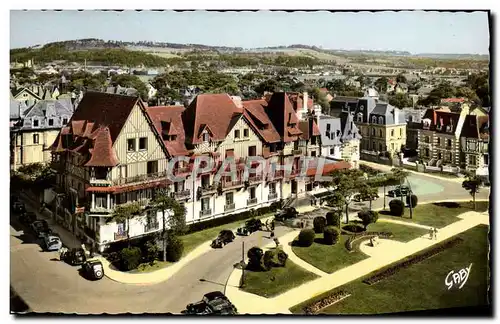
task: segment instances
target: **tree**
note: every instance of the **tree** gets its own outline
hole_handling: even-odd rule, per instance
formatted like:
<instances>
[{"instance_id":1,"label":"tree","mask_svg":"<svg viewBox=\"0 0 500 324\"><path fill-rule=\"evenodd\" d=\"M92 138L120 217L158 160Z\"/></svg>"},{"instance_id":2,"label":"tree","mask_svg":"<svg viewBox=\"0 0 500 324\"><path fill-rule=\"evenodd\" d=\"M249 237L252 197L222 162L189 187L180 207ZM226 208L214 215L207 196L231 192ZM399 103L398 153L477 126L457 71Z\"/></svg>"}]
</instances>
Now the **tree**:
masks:
<instances>
[{"instance_id":1,"label":"tree","mask_svg":"<svg viewBox=\"0 0 500 324\"><path fill-rule=\"evenodd\" d=\"M362 182L363 174L360 170L354 169L349 169L345 170L335 170L332 174L333 180L331 186L336 189L334 190L338 193L332 197L335 201L331 200L336 204L341 202L344 204L346 216L346 223L350 222L349 221L348 208L352 200L354 194L356 193Z\"/></svg>"},{"instance_id":2,"label":"tree","mask_svg":"<svg viewBox=\"0 0 500 324\"><path fill-rule=\"evenodd\" d=\"M474 211L476 208L476 194L479 193L480 188L482 184L482 181L480 177L471 173L467 175L467 179L462 182L462 187L469 192L473 199Z\"/></svg>"},{"instance_id":3,"label":"tree","mask_svg":"<svg viewBox=\"0 0 500 324\"><path fill-rule=\"evenodd\" d=\"M169 230L169 234L173 236L177 236L181 234L185 231L185 210L183 206L179 204L179 202L170 196L167 190L162 189L157 191L155 198L151 203L153 210L157 212L160 211L162 214L162 232L161 236L163 244L163 259L165 262L167 255L167 227ZM168 217L165 215L169 210Z\"/></svg>"},{"instance_id":4,"label":"tree","mask_svg":"<svg viewBox=\"0 0 500 324\"><path fill-rule=\"evenodd\" d=\"M310 92L312 92L312 96L315 101L324 109L326 109L330 108L330 104L327 99L326 97L326 93L320 91L319 88L315 88Z\"/></svg>"},{"instance_id":5,"label":"tree","mask_svg":"<svg viewBox=\"0 0 500 324\"><path fill-rule=\"evenodd\" d=\"M132 88L136 89L139 94L139 95L143 100L147 100L148 96L147 95L147 89L145 83L141 81L138 77L134 75L125 74L121 74L119 75L114 75L111 79L111 84L114 86L119 86L128 88Z\"/></svg>"},{"instance_id":6,"label":"tree","mask_svg":"<svg viewBox=\"0 0 500 324\"><path fill-rule=\"evenodd\" d=\"M116 206L111 217L110 217L108 222L113 221L117 223L124 223L126 228L126 232L128 244L130 248L130 237L129 233L130 227L130 220L136 216L140 215L143 210L142 205L138 202L134 201L129 203L123 204Z\"/></svg>"},{"instance_id":7,"label":"tree","mask_svg":"<svg viewBox=\"0 0 500 324\"><path fill-rule=\"evenodd\" d=\"M387 92L388 83L388 79L385 77L380 77L382 78L378 78L374 83L375 87L380 93L384 93Z\"/></svg>"},{"instance_id":8,"label":"tree","mask_svg":"<svg viewBox=\"0 0 500 324\"><path fill-rule=\"evenodd\" d=\"M372 207L372 201L378 197L378 188L375 188L371 186L366 183L362 183L360 187L359 188L359 193L361 197L361 200L364 201L368 200L369 202L369 208L371 211Z\"/></svg>"},{"instance_id":9,"label":"tree","mask_svg":"<svg viewBox=\"0 0 500 324\"><path fill-rule=\"evenodd\" d=\"M372 223L376 223L376 222L378 219L378 214L376 211L368 210L364 210L359 212L358 213L358 217L361 219L364 226L365 231L367 230L367 226Z\"/></svg>"},{"instance_id":10,"label":"tree","mask_svg":"<svg viewBox=\"0 0 500 324\"><path fill-rule=\"evenodd\" d=\"M410 107L413 106L413 103L407 95L402 93L398 93L392 96L389 96L389 104L390 104L398 108Z\"/></svg>"},{"instance_id":11,"label":"tree","mask_svg":"<svg viewBox=\"0 0 500 324\"><path fill-rule=\"evenodd\" d=\"M396 82L399 83L407 83L407 80L405 76L401 73L397 75L396 78Z\"/></svg>"}]
</instances>

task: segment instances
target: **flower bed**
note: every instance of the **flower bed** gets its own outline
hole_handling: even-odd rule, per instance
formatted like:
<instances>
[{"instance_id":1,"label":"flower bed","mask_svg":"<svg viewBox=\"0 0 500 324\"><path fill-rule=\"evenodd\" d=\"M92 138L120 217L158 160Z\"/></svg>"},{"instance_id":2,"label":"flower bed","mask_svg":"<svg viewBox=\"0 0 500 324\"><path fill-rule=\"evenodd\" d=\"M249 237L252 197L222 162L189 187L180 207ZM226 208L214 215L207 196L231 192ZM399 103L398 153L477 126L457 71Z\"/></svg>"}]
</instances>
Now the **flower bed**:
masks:
<instances>
[{"instance_id":1,"label":"flower bed","mask_svg":"<svg viewBox=\"0 0 500 324\"><path fill-rule=\"evenodd\" d=\"M351 294L345 291L339 291L334 293L333 293L315 302L310 305L303 308L304 313L309 315L318 313L320 310L332 305L340 301L345 298L349 297L350 295Z\"/></svg>"},{"instance_id":2,"label":"flower bed","mask_svg":"<svg viewBox=\"0 0 500 324\"><path fill-rule=\"evenodd\" d=\"M416 255L387 269L380 272L362 281L370 285L374 284L394 274L399 270L407 268L412 265L427 259L447 249L451 248L455 246L464 240L458 237L443 243L433 248L422 253Z\"/></svg>"},{"instance_id":3,"label":"flower bed","mask_svg":"<svg viewBox=\"0 0 500 324\"><path fill-rule=\"evenodd\" d=\"M366 238L375 237L377 236L381 238L390 238L394 235L390 232L365 232L363 233L358 233L350 236L348 240L346 240L345 245L346 249L350 252L354 251L353 250L353 243L358 240L362 238Z\"/></svg>"}]
</instances>

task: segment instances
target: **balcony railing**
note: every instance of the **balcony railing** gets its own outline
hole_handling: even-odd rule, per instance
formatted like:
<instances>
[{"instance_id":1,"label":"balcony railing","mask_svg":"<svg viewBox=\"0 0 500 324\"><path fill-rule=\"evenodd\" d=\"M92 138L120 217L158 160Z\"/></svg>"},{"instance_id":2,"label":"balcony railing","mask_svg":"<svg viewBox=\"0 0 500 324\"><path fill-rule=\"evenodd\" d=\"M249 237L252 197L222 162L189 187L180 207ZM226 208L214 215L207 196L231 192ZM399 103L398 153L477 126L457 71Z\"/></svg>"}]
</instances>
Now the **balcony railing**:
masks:
<instances>
[{"instance_id":1,"label":"balcony railing","mask_svg":"<svg viewBox=\"0 0 500 324\"><path fill-rule=\"evenodd\" d=\"M173 173L174 175L178 175L187 174L191 172L191 168L189 167L177 167L173 169Z\"/></svg>"},{"instance_id":2,"label":"balcony railing","mask_svg":"<svg viewBox=\"0 0 500 324\"><path fill-rule=\"evenodd\" d=\"M140 175L132 177L122 178L117 179L112 182L115 185L120 185L138 182L144 182L157 180L163 178L167 177L167 173L165 170L164 172L150 173L151 174Z\"/></svg>"},{"instance_id":3,"label":"balcony railing","mask_svg":"<svg viewBox=\"0 0 500 324\"><path fill-rule=\"evenodd\" d=\"M261 175L257 175L255 176L250 176L248 179L249 182L252 183L258 182L262 181L262 177Z\"/></svg>"},{"instance_id":4,"label":"balcony railing","mask_svg":"<svg viewBox=\"0 0 500 324\"><path fill-rule=\"evenodd\" d=\"M276 192L274 193L269 193L268 200L272 200L277 198L278 196Z\"/></svg>"},{"instance_id":5,"label":"balcony railing","mask_svg":"<svg viewBox=\"0 0 500 324\"><path fill-rule=\"evenodd\" d=\"M224 211L227 212L225 211L230 211L235 209L235 203L230 203L232 204L226 204L224 207Z\"/></svg>"},{"instance_id":6,"label":"balcony railing","mask_svg":"<svg viewBox=\"0 0 500 324\"><path fill-rule=\"evenodd\" d=\"M111 213L113 212L113 208L101 207L93 207L95 208L90 208L90 213L101 213L99 214Z\"/></svg>"},{"instance_id":7,"label":"balcony railing","mask_svg":"<svg viewBox=\"0 0 500 324\"><path fill-rule=\"evenodd\" d=\"M209 185L207 186L203 186L199 187L199 192L200 190L201 195L210 194L211 194L217 191L217 187L214 185Z\"/></svg>"},{"instance_id":8,"label":"balcony railing","mask_svg":"<svg viewBox=\"0 0 500 324\"><path fill-rule=\"evenodd\" d=\"M145 233L155 231L159 229L159 222L156 222L152 223L144 225L144 231Z\"/></svg>"},{"instance_id":9,"label":"balcony railing","mask_svg":"<svg viewBox=\"0 0 500 324\"><path fill-rule=\"evenodd\" d=\"M236 180L234 181L222 181L222 187L225 188L230 188L235 187L244 186L244 181L242 180Z\"/></svg>"},{"instance_id":10,"label":"balcony railing","mask_svg":"<svg viewBox=\"0 0 500 324\"><path fill-rule=\"evenodd\" d=\"M200 213L200 217L203 217L210 216L212 213L211 209L207 209L205 210L201 210Z\"/></svg>"},{"instance_id":11,"label":"balcony railing","mask_svg":"<svg viewBox=\"0 0 500 324\"><path fill-rule=\"evenodd\" d=\"M89 178L91 179L89 181L91 185L98 185L96 186L103 185L107 185L111 184L111 181L107 179L103 179Z\"/></svg>"},{"instance_id":12,"label":"balcony railing","mask_svg":"<svg viewBox=\"0 0 500 324\"><path fill-rule=\"evenodd\" d=\"M247 200L247 205L253 205L257 203L257 198L251 198Z\"/></svg>"},{"instance_id":13,"label":"balcony railing","mask_svg":"<svg viewBox=\"0 0 500 324\"><path fill-rule=\"evenodd\" d=\"M190 190L188 189L180 191L176 192L172 192L171 195L171 197L175 199L185 199L190 197Z\"/></svg>"},{"instance_id":14,"label":"balcony railing","mask_svg":"<svg viewBox=\"0 0 500 324\"><path fill-rule=\"evenodd\" d=\"M115 232L114 235L114 240L120 240L125 239L127 238L127 234L125 233L121 233Z\"/></svg>"}]
</instances>

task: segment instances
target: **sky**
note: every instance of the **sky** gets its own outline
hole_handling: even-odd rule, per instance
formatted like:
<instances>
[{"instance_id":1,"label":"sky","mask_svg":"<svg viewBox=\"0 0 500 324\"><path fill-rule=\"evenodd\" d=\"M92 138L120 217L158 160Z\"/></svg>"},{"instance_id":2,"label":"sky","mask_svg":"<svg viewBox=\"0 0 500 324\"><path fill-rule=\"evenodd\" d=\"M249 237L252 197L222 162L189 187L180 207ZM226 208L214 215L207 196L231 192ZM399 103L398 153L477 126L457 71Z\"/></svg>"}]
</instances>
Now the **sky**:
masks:
<instances>
[{"instance_id":1,"label":"sky","mask_svg":"<svg viewBox=\"0 0 500 324\"><path fill-rule=\"evenodd\" d=\"M184 12L162 11L68 11L21 11L11 10L10 15L10 48L25 47L57 41L87 38L97 38L107 40L134 41L158 41L176 43L186 43L249 48L299 44L312 45L328 49L361 50L391 50L408 51L412 53L489 54L489 29L487 12L460 13L412 11L400 12L362 12L358 13L340 12L295 12L291 13L263 11L255 12L214 12L198 11Z\"/></svg>"}]
</instances>

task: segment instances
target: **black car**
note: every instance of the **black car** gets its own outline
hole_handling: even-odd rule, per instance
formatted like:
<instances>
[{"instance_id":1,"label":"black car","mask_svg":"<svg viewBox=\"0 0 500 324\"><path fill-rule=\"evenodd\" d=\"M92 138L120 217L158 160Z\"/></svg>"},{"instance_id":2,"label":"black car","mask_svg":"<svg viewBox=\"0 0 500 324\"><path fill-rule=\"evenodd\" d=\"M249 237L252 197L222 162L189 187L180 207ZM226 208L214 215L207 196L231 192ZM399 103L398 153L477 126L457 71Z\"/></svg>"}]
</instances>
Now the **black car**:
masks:
<instances>
[{"instance_id":1,"label":"black car","mask_svg":"<svg viewBox=\"0 0 500 324\"><path fill-rule=\"evenodd\" d=\"M37 219L36 214L32 212L25 212L19 215L19 220L22 224L29 225L36 221Z\"/></svg>"},{"instance_id":2,"label":"black car","mask_svg":"<svg viewBox=\"0 0 500 324\"><path fill-rule=\"evenodd\" d=\"M253 218L247 221L246 221L244 226L237 229L237 234L246 236L251 234L254 232L261 230L263 225L262 220Z\"/></svg>"},{"instance_id":3,"label":"black car","mask_svg":"<svg viewBox=\"0 0 500 324\"><path fill-rule=\"evenodd\" d=\"M70 250L61 255L61 260L71 265L80 265L84 263L85 263L86 259L85 251L81 248L74 248Z\"/></svg>"},{"instance_id":4,"label":"black car","mask_svg":"<svg viewBox=\"0 0 500 324\"><path fill-rule=\"evenodd\" d=\"M215 291L210 293L205 294L201 301L187 305L185 313L189 314L204 315L213 314L228 315L232 315L237 314L237 309L221 291Z\"/></svg>"},{"instance_id":5,"label":"black car","mask_svg":"<svg viewBox=\"0 0 500 324\"><path fill-rule=\"evenodd\" d=\"M102 263L98 260L89 260L85 262L84 262L82 266L82 270L83 274L87 279L96 280L102 279L104 275L104 269Z\"/></svg>"},{"instance_id":6,"label":"black car","mask_svg":"<svg viewBox=\"0 0 500 324\"><path fill-rule=\"evenodd\" d=\"M225 245L232 242L235 238L235 237L234 233L230 230L222 230L219 234L217 238L211 243L212 248L221 248Z\"/></svg>"},{"instance_id":7,"label":"black car","mask_svg":"<svg viewBox=\"0 0 500 324\"><path fill-rule=\"evenodd\" d=\"M412 192L408 187L403 186L403 187L388 191L387 195L390 197L395 197L406 196L413 193Z\"/></svg>"},{"instance_id":8,"label":"black car","mask_svg":"<svg viewBox=\"0 0 500 324\"><path fill-rule=\"evenodd\" d=\"M283 221L289 219L296 218L299 214L295 208L293 207L286 207L276 213L275 216L275 220L279 221Z\"/></svg>"},{"instance_id":9,"label":"black car","mask_svg":"<svg viewBox=\"0 0 500 324\"><path fill-rule=\"evenodd\" d=\"M43 238L44 236L52 234L52 232L48 225L47 221L43 220L37 220L31 224L31 228L35 234L38 238Z\"/></svg>"},{"instance_id":10,"label":"black car","mask_svg":"<svg viewBox=\"0 0 500 324\"><path fill-rule=\"evenodd\" d=\"M354 194L353 201L355 202L368 201L368 199L364 200L361 198L364 198L360 195L362 194L356 194L355 196ZM378 194L375 194L373 198L373 200L377 199L379 198Z\"/></svg>"}]
</instances>

